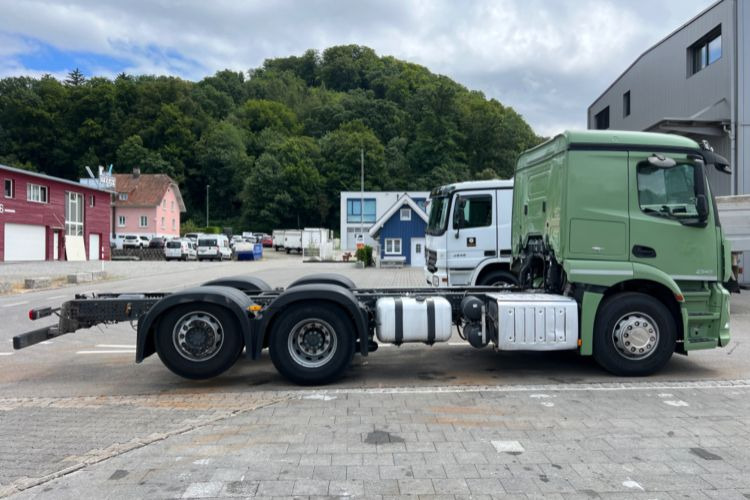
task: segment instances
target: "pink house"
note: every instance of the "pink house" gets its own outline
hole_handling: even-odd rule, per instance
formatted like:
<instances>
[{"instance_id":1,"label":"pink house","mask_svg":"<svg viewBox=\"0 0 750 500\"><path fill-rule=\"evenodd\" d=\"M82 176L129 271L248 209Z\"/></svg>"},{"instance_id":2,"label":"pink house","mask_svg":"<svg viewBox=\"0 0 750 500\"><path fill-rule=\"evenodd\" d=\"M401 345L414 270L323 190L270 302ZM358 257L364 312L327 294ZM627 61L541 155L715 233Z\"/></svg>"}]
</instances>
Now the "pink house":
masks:
<instances>
[{"instance_id":1,"label":"pink house","mask_svg":"<svg viewBox=\"0 0 750 500\"><path fill-rule=\"evenodd\" d=\"M180 235L180 214L186 210L178 185L166 174L141 174L139 169L135 168L132 174L115 174L115 195L113 224L115 235L131 234L144 235L151 237L160 236L171 237Z\"/></svg>"}]
</instances>

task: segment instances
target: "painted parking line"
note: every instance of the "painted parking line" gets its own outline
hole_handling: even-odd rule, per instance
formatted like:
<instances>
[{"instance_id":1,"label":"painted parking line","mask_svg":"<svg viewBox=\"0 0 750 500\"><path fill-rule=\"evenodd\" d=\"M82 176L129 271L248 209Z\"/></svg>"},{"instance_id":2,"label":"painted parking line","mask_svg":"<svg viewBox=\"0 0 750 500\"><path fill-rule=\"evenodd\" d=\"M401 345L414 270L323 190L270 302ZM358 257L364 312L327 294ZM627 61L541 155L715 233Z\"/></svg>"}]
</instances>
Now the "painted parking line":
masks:
<instances>
[{"instance_id":1,"label":"painted parking line","mask_svg":"<svg viewBox=\"0 0 750 500\"><path fill-rule=\"evenodd\" d=\"M97 354L127 354L131 355L135 352L135 348L129 350L122 349L116 350L91 350L77 351L76 354L84 355Z\"/></svg>"},{"instance_id":2,"label":"painted parking line","mask_svg":"<svg viewBox=\"0 0 750 500\"><path fill-rule=\"evenodd\" d=\"M18 302L5 304L0 307L3 307L4 308L17 306L24 305L29 303L29 301L21 301L23 302Z\"/></svg>"},{"instance_id":3,"label":"painted parking line","mask_svg":"<svg viewBox=\"0 0 750 500\"><path fill-rule=\"evenodd\" d=\"M131 350L135 349L135 346L131 344L126 345L116 344L97 344L96 346L97 348L112 349L131 349Z\"/></svg>"}]
</instances>

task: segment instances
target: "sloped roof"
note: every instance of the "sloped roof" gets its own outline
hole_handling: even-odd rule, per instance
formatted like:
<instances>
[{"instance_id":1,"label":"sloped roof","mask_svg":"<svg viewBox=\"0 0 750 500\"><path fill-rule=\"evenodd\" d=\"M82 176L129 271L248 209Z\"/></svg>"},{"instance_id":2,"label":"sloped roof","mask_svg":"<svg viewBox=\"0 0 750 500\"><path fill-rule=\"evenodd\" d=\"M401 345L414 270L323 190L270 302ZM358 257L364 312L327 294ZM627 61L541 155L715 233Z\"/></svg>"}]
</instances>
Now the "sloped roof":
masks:
<instances>
[{"instance_id":1,"label":"sloped roof","mask_svg":"<svg viewBox=\"0 0 750 500\"><path fill-rule=\"evenodd\" d=\"M178 202L180 212L185 212L186 210L179 187L170 177L164 174L141 174L137 177L130 174L114 174L117 196L115 200L115 206L120 207L154 207L160 204L168 188L172 187ZM119 197L119 193L127 193L128 199L123 201Z\"/></svg>"},{"instance_id":2,"label":"sloped roof","mask_svg":"<svg viewBox=\"0 0 750 500\"><path fill-rule=\"evenodd\" d=\"M97 191L106 192L108 190L90 186L77 182L62 178L52 176L42 173L11 167L0 163L0 170L6 171L29 176L54 182L61 183L84 189L87 189Z\"/></svg>"},{"instance_id":3,"label":"sloped roof","mask_svg":"<svg viewBox=\"0 0 750 500\"><path fill-rule=\"evenodd\" d=\"M428 222L428 216L408 194L404 194L381 216L369 230L369 234L371 237L375 237L390 218L401 208L406 204L426 223Z\"/></svg>"}]
</instances>

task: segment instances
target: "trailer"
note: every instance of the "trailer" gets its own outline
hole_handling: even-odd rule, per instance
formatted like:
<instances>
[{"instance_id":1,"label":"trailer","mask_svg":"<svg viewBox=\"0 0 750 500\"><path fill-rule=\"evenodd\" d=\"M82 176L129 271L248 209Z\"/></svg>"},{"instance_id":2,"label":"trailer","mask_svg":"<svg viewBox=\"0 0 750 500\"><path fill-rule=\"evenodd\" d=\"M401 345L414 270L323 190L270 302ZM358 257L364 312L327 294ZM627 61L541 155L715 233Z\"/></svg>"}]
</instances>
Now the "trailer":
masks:
<instances>
[{"instance_id":1,"label":"trailer","mask_svg":"<svg viewBox=\"0 0 750 500\"><path fill-rule=\"evenodd\" d=\"M358 288L349 278L333 274L306 275L285 288L273 288L254 276L215 279L198 287L174 293L82 294L56 308L31 309L31 320L58 315L58 323L14 337L15 350L96 325L137 321L136 363L155 353L172 372L190 379L207 379L223 373L243 356L256 360L266 348L277 371L295 383L309 385L326 384L341 376L355 354L366 356L383 344L421 343L429 346L448 341L454 331L469 345L480 350L489 346L498 351L542 351L568 350L592 357L606 370L620 376L643 376L659 371L675 352L686 355L692 351L726 346L729 342L729 294L722 284L731 273L730 246L723 234L704 168L729 169L725 159L692 141L672 135L613 131L567 132L522 154L515 171L511 239L513 272L518 284L437 288L381 289ZM473 249L497 212L492 196L481 192L461 193L446 185L432 203L428 226L434 235L447 232Z\"/></svg>"}]
</instances>

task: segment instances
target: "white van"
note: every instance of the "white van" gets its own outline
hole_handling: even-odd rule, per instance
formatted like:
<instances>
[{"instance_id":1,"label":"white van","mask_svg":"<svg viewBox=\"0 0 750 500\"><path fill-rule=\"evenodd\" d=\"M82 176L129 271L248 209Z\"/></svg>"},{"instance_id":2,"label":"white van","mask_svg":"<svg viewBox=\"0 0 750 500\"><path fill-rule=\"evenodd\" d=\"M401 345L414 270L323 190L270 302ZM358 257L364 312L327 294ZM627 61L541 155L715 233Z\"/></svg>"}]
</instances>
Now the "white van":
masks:
<instances>
[{"instance_id":1,"label":"white van","mask_svg":"<svg viewBox=\"0 0 750 500\"><path fill-rule=\"evenodd\" d=\"M228 237L223 234L202 234L198 240L198 250L197 255L199 261L206 260L227 260L231 259L232 253L230 246Z\"/></svg>"},{"instance_id":2,"label":"white van","mask_svg":"<svg viewBox=\"0 0 750 500\"><path fill-rule=\"evenodd\" d=\"M195 260L197 257L197 243L194 242L188 239L174 239L166 242L164 247L165 259L166 261L175 260Z\"/></svg>"}]
</instances>

